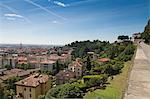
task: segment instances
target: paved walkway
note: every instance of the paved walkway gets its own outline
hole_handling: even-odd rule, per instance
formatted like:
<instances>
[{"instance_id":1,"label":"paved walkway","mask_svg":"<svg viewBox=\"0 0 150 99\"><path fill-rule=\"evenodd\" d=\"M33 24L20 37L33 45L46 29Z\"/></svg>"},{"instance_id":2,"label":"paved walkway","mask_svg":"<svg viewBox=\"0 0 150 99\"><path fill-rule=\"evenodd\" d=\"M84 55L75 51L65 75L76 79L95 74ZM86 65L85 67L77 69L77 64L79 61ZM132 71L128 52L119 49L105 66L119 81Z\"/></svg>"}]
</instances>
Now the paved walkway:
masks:
<instances>
[{"instance_id":1,"label":"paved walkway","mask_svg":"<svg viewBox=\"0 0 150 99\"><path fill-rule=\"evenodd\" d=\"M129 84L128 89L125 95L125 98L123 99L150 99L150 46L147 45L143 43L141 43L139 47L137 49L136 58L135 56L134 64L133 68L131 72L128 84Z\"/></svg>"}]
</instances>

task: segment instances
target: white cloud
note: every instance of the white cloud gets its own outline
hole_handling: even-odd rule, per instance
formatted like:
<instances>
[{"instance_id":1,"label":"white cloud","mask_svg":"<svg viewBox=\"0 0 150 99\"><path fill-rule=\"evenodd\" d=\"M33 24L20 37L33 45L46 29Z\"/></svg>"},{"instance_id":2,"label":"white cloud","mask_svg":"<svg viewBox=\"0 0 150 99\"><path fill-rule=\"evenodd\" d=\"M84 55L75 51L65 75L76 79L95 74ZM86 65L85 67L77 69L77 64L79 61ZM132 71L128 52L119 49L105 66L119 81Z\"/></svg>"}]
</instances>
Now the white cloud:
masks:
<instances>
[{"instance_id":1,"label":"white cloud","mask_svg":"<svg viewBox=\"0 0 150 99\"><path fill-rule=\"evenodd\" d=\"M9 14L5 14L3 15L7 18L5 19L12 20L16 20L16 18L21 18L30 23L32 22L26 17L16 13L18 12L18 11L4 4L1 4L0 2L0 6L1 6L9 10L10 11L12 12Z\"/></svg>"},{"instance_id":2,"label":"white cloud","mask_svg":"<svg viewBox=\"0 0 150 99\"><path fill-rule=\"evenodd\" d=\"M58 15L58 14L50 10L49 10L42 6L30 0L23 0L25 1L43 10L48 13L60 18L64 20L66 20L66 18L62 16Z\"/></svg>"},{"instance_id":3,"label":"white cloud","mask_svg":"<svg viewBox=\"0 0 150 99\"><path fill-rule=\"evenodd\" d=\"M4 14L4 16L9 17L20 18L24 18L24 17L18 14L12 13L8 14Z\"/></svg>"},{"instance_id":4,"label":"white cloud","mask_svg":"<svg viewBox=\"0 0 150 99\"><path fill-rule=\"evenodd\" d=\"M8 20L15 21L17 19L15 18L9 17L5 18Z\"/></svg>"},{"instance_id":5,"label":"white cloud","mask_svg":"<svg viewBox=\"0 0 150 99\"><path fill-rule=\"evenodd\" d=\"M70 6L68 4L64 4L64 3L58 1L54 1L54 5L55 4L61 7L65 7Z\"/></svg>"}]
</instances>

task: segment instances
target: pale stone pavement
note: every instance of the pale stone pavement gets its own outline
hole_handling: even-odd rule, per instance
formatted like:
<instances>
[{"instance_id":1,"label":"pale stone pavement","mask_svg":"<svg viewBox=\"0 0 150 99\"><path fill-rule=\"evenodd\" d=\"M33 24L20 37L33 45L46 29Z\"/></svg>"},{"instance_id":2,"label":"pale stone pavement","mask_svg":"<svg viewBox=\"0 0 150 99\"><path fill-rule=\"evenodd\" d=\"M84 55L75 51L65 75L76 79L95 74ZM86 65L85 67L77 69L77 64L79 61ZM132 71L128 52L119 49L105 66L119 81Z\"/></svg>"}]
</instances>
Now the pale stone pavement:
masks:
<instances>
[{"instance_id":1,"label":"pale stone pavement","mask_svg":"<svg viewBox=\"0 0 150 99\"><path fill-rule=\"evenodd\" d=\"M124 99L150 99L150 46L145 44L143 42L138 46L134 62L134 65L131 71L131 72L128 83L128 88L125 94L125 95Z\"/></svg>"}]
</instances>

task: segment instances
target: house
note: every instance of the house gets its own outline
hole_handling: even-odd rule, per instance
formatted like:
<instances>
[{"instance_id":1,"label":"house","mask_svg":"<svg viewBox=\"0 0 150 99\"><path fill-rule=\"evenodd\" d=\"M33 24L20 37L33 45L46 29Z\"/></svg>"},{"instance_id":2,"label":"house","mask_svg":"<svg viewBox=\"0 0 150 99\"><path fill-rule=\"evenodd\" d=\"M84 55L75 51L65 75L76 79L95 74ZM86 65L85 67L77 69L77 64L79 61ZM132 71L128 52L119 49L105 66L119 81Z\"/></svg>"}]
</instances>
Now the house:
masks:
<instances>
[{"instance_id":1,"label":"house","mask_svg":"<svg viewBox=\"0 0 150 99\"><path fill-rule=\"evenodd\" d=\"M60 61L63 63L72 61L71 60L71 55L69 54L61 54L60 59Z\"/></svg>"},{"instance_id":2,"label":"house","mask_svg":"<svg viewBox=\"0 0 150 99\"><path fill-rule=\"evenodd\" d=\"M27 64L28 62L27 57L18 57L18 64Z\"/></svg>"},{"instance_id":3,"label":"house","mask_svg":"<svg viewBox=\"0 0 150 99\"><path fill-rule=\"evenodd\" d=\"M59 60L60 56L59 56L56 54L51 54L48 58L48 60L56 61Z\"/></svg>"},{"instance_id":4,"label":"house","mask_svg":"<svg viewBox=\"0 0 150 99\"><path fill-rule=\"evenodd\" d=\"M135 43L137 43L141 41L141 33L134 33L132 36L132 41Z\"/></svg>"},{"instance_id":5,"label":"house","mask_svg":"<svg viewBox=\"0 0 150 99\"><path fill-rule=\"evenodd\" d=\"M9 57L0 57L0 66L1 68L5 66L5 65L9 65L13 67L14 69L16 66L17 62L17 58Z\"/></svg>"},{"instance_id":6,"label":"house","mask_svg":"<svg viewBox=\"0 0 150 99\"><path fill-rule=\"evenodd\" d=\"M36 60L31 60L30 62L29 60L30 67L33 68L40 68L40 62Z\"/></svg>"},{"instance_id":7,"label":"house","mask_svg":"<svg viewBox=\"0 0 150 99\"><path fill-rule=\"evenodd\" d=\"M54 68L54 66L56 62L57 61L48 60L40 62L40 66L41 70L50 70L52 72Z\"/></svg>"},{"instance_id":8,"label":"house","mask_svg":"<svg viewBox=\"0 0 150 99\"><path fill-rule=\"evenodd\" d=\"M87 52L87 53L91 58L93 60L97 60L99 55L94 53L95 52Z\"/></svg>"},{"instance_id":9,"label":"house","mask_svg":"<svg viewBox=\"0 0 150 99\"><path fill-rule=\"evenodd\" d=\"M101 58L97 60L98 62L102 64L105 63L109 62L111 60L108 58Z\"/></svg>"},{"instance_id":10,"label":"house","mask_svg":"<svg viewBox=\"0 0 150 99\"><path fill-rule=\"evenodd\" d=\"M46 92L50 89L52 84L51 81L52 83L51 77L50 77L47 75L42 75L41 73L41 75L37 73L38 74L34 74L26 78L15 83L16 85L16 91L17 93L16 98L19 99L37 99L39 95L43 95L47 93Z\"/></svg>"},{"instance_id":11,"label":"house","mask_svg":"<svg viewBox=\"0 0 150 99\"><path fill-rule=\"evenodd\" d=\"M84 65L80 60L80 58L77 58L77 59L68 65L68 69L71 71L75 72L75 74L77 78L82 77L82 76L84 69Z\"/></svg>"},{"instance_id":12,"label":"house","mask_svg":"<svg viewBox=\"0 0 150 99\"><path fill-rule=\"evenodd\" d=\"M56 75L56 83L57 85L62 84L69 83L71 80L72 79L76 78L75 77L75 72L73 72L69 70L62 70L57 74Z\"/></svg>"}]
</instances>

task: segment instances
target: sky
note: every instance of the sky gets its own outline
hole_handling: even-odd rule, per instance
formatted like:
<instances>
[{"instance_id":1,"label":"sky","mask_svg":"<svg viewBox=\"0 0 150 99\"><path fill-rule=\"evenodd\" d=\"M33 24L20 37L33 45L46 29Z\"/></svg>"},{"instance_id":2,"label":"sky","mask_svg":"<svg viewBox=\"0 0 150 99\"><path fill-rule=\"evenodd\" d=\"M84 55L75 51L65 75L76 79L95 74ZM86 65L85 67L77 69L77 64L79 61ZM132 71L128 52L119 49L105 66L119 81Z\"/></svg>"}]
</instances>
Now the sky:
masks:
<instances>
[{"instance_id":1,"label":"sky","mask_svg":"<svg viewBox=\"0 0 150 99\"><path fill-rule=\"evenodd\" d=\"M0 43L11 44L42 44L61 45L70 43L77 40L81 41L82 40L93 40L97 39L102 40L106 40L112 42L116 40L118 35L132 35L133 33L142 32L144 28L147 23L148 19L150 19L150 0L0 0Z\"/></svg>"}]
</instances>

